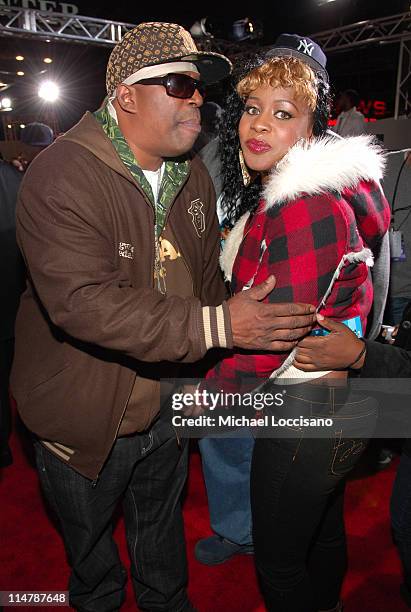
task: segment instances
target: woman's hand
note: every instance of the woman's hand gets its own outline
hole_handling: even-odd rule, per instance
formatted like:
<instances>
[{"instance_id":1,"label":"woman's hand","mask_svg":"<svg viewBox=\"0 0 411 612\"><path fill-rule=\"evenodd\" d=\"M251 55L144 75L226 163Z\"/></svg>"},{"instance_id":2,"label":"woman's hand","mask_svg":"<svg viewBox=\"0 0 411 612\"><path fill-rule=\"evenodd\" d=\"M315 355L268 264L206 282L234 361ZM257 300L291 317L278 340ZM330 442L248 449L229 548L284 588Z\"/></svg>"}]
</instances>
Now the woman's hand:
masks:
<instances>
[{"instance_id":1,"label":"woman's hand","mask_svg":"<svg viewBox=\"0 0 411 612\"><path fill-rule=\"evenodd\" d=\"M348 368L359 369L362 367L365 357L365 353L360 357L361 352L364 348L364 342L355 335L346 325L336 322L317 314L317 321L321 326L330 331L330 334L323 336L308 336L298 343L294 364L298 368L304 371L331 370L343 370Z\"/></svg>"}]
</instances>

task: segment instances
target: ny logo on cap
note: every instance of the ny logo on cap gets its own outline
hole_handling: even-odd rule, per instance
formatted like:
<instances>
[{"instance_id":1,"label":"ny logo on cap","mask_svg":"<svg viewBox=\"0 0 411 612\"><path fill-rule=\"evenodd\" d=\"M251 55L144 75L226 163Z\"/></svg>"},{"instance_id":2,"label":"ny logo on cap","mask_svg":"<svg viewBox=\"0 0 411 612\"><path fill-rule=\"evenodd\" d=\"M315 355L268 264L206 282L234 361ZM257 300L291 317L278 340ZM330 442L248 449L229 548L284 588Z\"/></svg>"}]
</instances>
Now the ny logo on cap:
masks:
<instances>
[{"instance_id":1,"label":"ny logo on cap","mask_svg":"<svg viewBox=\"0 0 411 612\"><path fill-rule=\"evenodd\" d=\"M299 43L299 45L297 51L301 51L306 54L308 54L311 58L314 48L314 43L310 42L309 44L306 40L307 39L301 39Z\"/></svg>"}]
</instances>

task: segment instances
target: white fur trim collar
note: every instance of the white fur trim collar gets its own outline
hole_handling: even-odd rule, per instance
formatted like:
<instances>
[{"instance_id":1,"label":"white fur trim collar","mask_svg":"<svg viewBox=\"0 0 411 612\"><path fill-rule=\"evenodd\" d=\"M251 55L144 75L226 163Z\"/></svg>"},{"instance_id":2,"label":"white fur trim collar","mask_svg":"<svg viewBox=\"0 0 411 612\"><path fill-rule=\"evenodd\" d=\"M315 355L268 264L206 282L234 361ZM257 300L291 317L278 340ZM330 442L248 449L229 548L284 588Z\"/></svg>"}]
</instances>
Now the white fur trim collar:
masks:
<instances>
[{"instance_id":1,"label":"white fur trim collar","mask_svg":"<svg viewBox=\"0 0 411 612\"><path fill-rule=\"evenodd\" d=\"M233 265L240 245L243 238L244 228L250 213L248 211L240 217L230 232L228 238L225 240L222 251L220 255L220 266L223 271L227 281L231 281Z\"/></svg>"},{"instance_id":2,"label":"white fur trim collar","mask_svg":"<svg viewBox=\"0 0 411 612\"><path fill-rule=\"evenodd\" d=\"M352 188L362 180L373 180L378 182L382 179L385 162L385 158L382 150L374 141L373 136L361 135L361 136L344 138L326 137L309 142L301 141L294 145L273 171L264 190L263 196L266 202L266 210L279 203L294 199L304 193L312 195L328 191L335 191L340 192L347 187Z\"/></svg>"}]
</instances>

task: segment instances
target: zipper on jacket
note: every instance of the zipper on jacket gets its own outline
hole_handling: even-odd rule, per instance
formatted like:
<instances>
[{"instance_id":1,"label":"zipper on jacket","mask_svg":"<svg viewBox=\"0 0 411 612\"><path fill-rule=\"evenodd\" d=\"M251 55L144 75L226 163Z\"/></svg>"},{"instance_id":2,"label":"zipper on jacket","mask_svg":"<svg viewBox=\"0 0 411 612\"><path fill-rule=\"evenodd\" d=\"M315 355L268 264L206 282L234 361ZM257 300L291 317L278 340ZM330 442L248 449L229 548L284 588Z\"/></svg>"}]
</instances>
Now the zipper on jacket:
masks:
<instances>
[{"instance_id":1,"label":"zipper on jacket","mask_svg":"<svg viewBox=\"0 0 411 612\"><path fill-rule=\"evenodd\" d=\"M159 265L159 269L158 273L160 272L161 268L160 250L159 241L156 231L157 218L156 209L157 203L151 204L154 214L154 262L153 279L154 277L155 268L156 262L156 245L157 245ZM177 191L173 200L168 207L165 214L163 229L166 227L170 213L179 195L188 181L191 174L191 166L190 171L186 177L184 181L180 186L179 190ZM184 257L182 257L185 266L190 278L193 296L195 295L194 290L194 284L192 274L186 262ZM164 279L164 293L159 287L158 289L162 295L166 295L166 283ZM174 237L180 252L181 252L180 246L178 245L177 238L176 234ZM158 279L157 280L157 285L161 285ZM154 281L153 284L154 287Z\"/></svg>"},{"instance_id":2,"label":"zipper on jacket","mask_svg":"<svg viewBox=\"0 0 411 612\"><path fill-rule=\"evenodd\" d=\"M174 429L176 438L177 444L180 450L182 448L181 441L176 428L174 426L173 429Z\"/></svg>"},{"instance_id":3,"label":"zipper on jacket","mask_svg":"<svg viewBox=\"0 0 411 612\"><path fill-rule=\"evenodd\" d=\"M188 265L184 256L181 248L177 241L177 234L173 232L174 238L178 247L180 252L182 253L182 257L183 263L188 273L191 283L192 293L195 297L194 283L192 273ZM183 188L187 183L191 173L191 167L190 170L190 174L188 174L185 180L180 187L173 201L167 210L164 222L164 228L166 227L171 210L178 196L181 192Z\"/></svg>"},{"instance_id":4,"label":"zipper on jacket","mask_svg":"<svg viewBox=\"0 0 411 612\"><path fill-rule=\"evenodd\" d=\"M157 236L156 231L157 216L156 213L156 204L151 202L144 191L136 180L132 176L133 180L133 183L137 188L143 198L153 211L154 219L154 241L152 251L151 281L152 288L156 288L155 283L155 279L154 275L155 271L156 251ZM177 198L188 181L191 174L191 166L190 171L187 175L185 179L176 193L174 198L167 209L166 214L164 221L164 228L166 226L170 212ZM192 292L194 296L194 285L192 275L183 257L185 266L186 266L191 280L192 286Z\"/></svg>"}]
</instances>

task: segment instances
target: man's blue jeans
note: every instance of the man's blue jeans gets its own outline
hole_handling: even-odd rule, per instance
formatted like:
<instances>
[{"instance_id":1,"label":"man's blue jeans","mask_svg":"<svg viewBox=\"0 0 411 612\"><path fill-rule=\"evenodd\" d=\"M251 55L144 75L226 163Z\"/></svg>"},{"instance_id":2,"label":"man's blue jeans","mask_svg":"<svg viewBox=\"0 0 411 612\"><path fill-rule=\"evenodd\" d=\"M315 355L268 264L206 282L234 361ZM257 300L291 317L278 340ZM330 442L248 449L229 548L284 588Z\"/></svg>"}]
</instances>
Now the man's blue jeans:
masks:
<instances>
[{"instance_id":1,"label":"man's blue jeans","mask_svg":"<svg viewBox=\"0 0 411 612\"><path fill-rule=\"evenodd\" d=\"M250 496L250 472L254 441L251 433L242 431L243 437L239 437L239 432L233 432L231 436L216 438L203 438L199 443L202 459L203 470L207 492L211 527L215 533L239 545L252 544L252 526Z\"/></svg>"},{"instance_id":2,"label":"man's blue jeans","mask_svg":"<svg viewBox=\"0 0 411 612\"><path fill-rule=\"evenodd\" d=\"M39 442L35 443L37 465L43 490L61 525L67 553L72 572L69 583L70 603L76 610L91 612L106 612L119 609L124 600L127 573L121 562L112 534L112 519L118 500L122 500L133 583L139 610L181 612L189 607L186 591L187 571L185 543L180 499L187 473L187 440L180 447L170 424L158 420L148 432L119 438L116 442L96 484L76 472L49 452Z\"/></svg>"}]
</instances>

